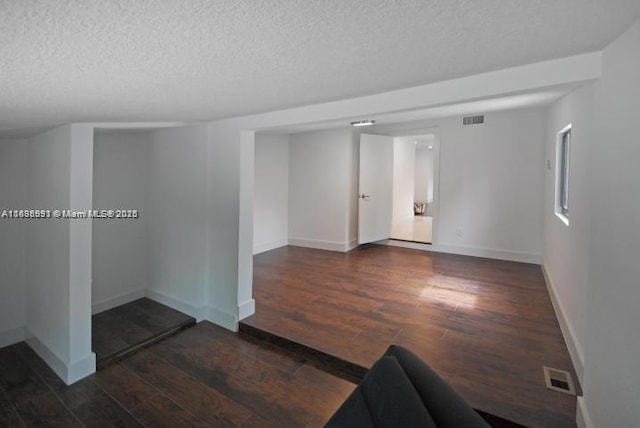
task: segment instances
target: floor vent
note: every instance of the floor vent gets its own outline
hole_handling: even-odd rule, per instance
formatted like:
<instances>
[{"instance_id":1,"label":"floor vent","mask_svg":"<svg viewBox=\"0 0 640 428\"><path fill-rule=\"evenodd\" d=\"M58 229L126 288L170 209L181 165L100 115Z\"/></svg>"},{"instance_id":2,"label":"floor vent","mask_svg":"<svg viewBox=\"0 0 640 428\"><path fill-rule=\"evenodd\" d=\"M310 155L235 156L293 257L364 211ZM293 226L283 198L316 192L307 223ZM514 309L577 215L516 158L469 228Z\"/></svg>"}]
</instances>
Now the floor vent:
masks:
<instances>
[{"instance_id":1,"label":"floor vent","mask_svg":"<svg viewBox=\"0 0 640 428\"><path fill-rule=\"evenodd\" d=\"M565 393L572 395L576 395L575 390L572 379L570 373L566 371L543 366L544 373L546 385L549 389Z\"/></svg>"}]
</instances>

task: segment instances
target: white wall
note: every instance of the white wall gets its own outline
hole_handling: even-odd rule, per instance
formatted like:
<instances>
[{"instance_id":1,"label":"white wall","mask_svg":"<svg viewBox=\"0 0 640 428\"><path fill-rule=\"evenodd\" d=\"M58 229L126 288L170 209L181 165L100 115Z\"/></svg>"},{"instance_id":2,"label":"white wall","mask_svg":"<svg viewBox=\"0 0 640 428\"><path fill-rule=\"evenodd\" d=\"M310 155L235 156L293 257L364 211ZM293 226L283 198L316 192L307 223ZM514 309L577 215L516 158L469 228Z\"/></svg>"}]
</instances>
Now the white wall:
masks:
<instances>
[{"instance_id":1,"label":"white wall","mask_svg":"<svg viewBox=\"0 0 640 428\"><path fill-rule=\"evenodd\" d=\"M139 219L127 219L93 220L93 268L92 301L94 312L99 312L144 295L144 290L147 286L147 219L154 213L146 211L147 198L149 190L149 161L151 150L151 132L98 131L95 135L94 150L94 173L93 180L95 209L115 209L139 210Z\"/></svg>"},{"instance_id":2,"label":"white wall","mask_svg":"<svg viewBox=\"0 0 640 428\"><path fill-rule=\"evenodd\" d=\"M345 189L346 193L347 207L346 237L349 244L348 249L354 248L357 244L358 236L358 220L359 200L358 196L359 192L359 159L360 137L358 132L351 131L351 140L347 149L347 177L348 183Z\"/></svg>"},{"instance_id":3,"label":"white wall","mask_svg":"<svg viewBox=\"0 0 640 428\"><path fill-rule=\"evenodd\" d=\"M544 172L545 111L541 108L527 108L485 114L485 125L463 126L461 116L374 127L373 132L389 135L396 135L417 129L438 128L440 133L439 164L439 210L434 232L434 250L478 256L535 263L541 263L543 244L543 214L540 208L543 204Z\"/></svg>"},{"instance_id":4,"label":"white wall","mask_svg":"<svg viewBox=\"0 0 640 428\"><path fill-rule=\"evenodd\" d=\"M253 250L255 254L287 245L288 227L289 169L289 135L265 134L256 134L255 143L254 209L253 215L254 227L254 239Z\"/></svg>"},{"instance_id":5,"label":"white wall","mask_svg":"<svg viewBox=\"0 0 640 428\"><path fill-rule=\"evenodd\" d=\"M552 162L552 170L547 171L545 203L545 245L544 264L557 315L583 387L584 397L578 397L578 427L621 426L640 426L640 413L637 407L637 398L640 394L640 336L637 331L640 320L637 304L640 300L638 255L640 251L640 171L636 165L640 155L637 132L638 112L640 108L640 84L636 72L640 67L640 21L604 50L602 78L594 84L583 87L562 98L548 109L547 156ZM569 226L562 223L554 214L555 147L556 133L570 122L572 126L569 189Z\"/></svg>"},{"instance_id":6,"label":"white wall","mask_svg":"<svg viewBox=\"0 0 640 428\"><path fill-rule=\"evenodd\" d=\"M357 143L351 129L338 129L292 134L290 142L289 213L289 244L344 252L353 246L352 238L358 233L354 229L354 218L357 213L354 198L357 194L353 195L355 170L354 159Z\"/></svg>"},{"instance_id":7,"label":"white wall","mask_svg":"<svg viewBox=\"0 0 640 428\"><path fill-rule=\"evenodd\" d=\"M177 127L150 131L103 130L96 133L94 186L95 188L95 209L135 209L139 211L139 219L115 220L94 220L94 256L94 311L102 311L142 296L146 296L200 319L205 316L205 284L208 276L207 259L207 184L206 127Z\"/></svg>"},{"instance_id":8,"label":"white wall","mask_svg":"<svg viewBox=\"0 0 640 428\"><path fill-rule=\"evenodd\" d=\"M252 310L253 303L251 292L253 257L253 215L254 136L252 132L245 132L230 123L210 123L206 129L207 137L206 193L207 239L208 256L207 260L206 313L207 319L230 329L236 329L240 308L245 304Z\"/></svg>"},{"instance_id":9,"label":"white wall","mask_svg":"<svg viewBox=\"0 0 640 428\"><path fill-rule=\"evenodd\" d=\"M205 283L207 279L207 209L206 191L207 181L206 135L204 127L184 127L161 130L153 132L149 157L148 200L146 220L147 230L147 293L152 298L198 318L203 319L203 309L205 305Z\"/></svg>"},{"instance_id":10,"label":"white wall","mask_svg":"<svg viewBox=\"0 0 640 428\"><path fill-rule=\"evenodd\" d=\"M0 347L9 345L24 340L24 327L26 323L26 261L25 257L26 225L27 220L22 219L0 218ZM0 140L0 213L5 210L18 210L27 208L28 144L26 140Z\"/></svg>"},{"instance_id":11,"label":"white wall","mask_svg":"<svg viewBox=\"0 0 640 428\"><path fill-rule=\"evenodd\" d=\"M72 383L96 371L95 355L92 351L91 306L92 260L92 220L81 219L71 221L69 225L69 320L70 339L69 348L69 359L67 363L66 382ZM94 131L92 125L82 124L71 124L71 147L69 207L72 210L87 210L92 208L93 180L93 149Z\"/></svg>"},{"instance_id":12,"label":"white wall","mask_svg":"<svg viewBox=\"0 0 640 428\"><path fill-rule=\"evenodd\" d=\"M595 88L595 137L592 141L589 189L592 232L590 244L589 273L589 288L587 296L587 329L585 347L584 401L593 426L640 427L640 411L637 404L640 393L640 312L637 307L640 300L640 183L638 123L640 108L640 82L637 72L640 68L640 20L632 28L604 50L602 77Z\"/></svg>"},{"instance_id":13,"label":"white wall","mask_svg":"<svg viewBox=\"0 0 640 428\"><path fill-rule=\"evenodd\" d=\"M62 361L68 360L69 356L69 226L70 220L51 219L29 222L27 232L27 324L30 331ZM69 205L70 191L70 126L64 126L40 135L30 140L29 145L28 205L37 209L67 209Z\"/></svg>"},{"instance_id":14,"label":"white wall","mask_svg":"<svg viewBox=\"0 0 640 428\"><path fill-rule=\"evenodd\" d=\"M543 109L522 109L487 114L483 125L463 126L460 116L440 122L441 135L440 148L440 191L438 231L439 244L464 254L464 248L489 250L500 256L540 263L543 244L542 236L543 224L541 208L543 203L545 116Z\"/></svg>"},{"instance_id":15,"label":"white wall","mask_svg":"<svg viewBox=\"0 0 640 428\"><path fill-rule=\"evenodd\" d=\"M589 256L590 212L589 202L593 192L590 182L591 174L589 160L591 146L595 140L592 115L594 90L593 84L589 84L567 95L549 107L547 116L546 157L550 162L551 169L545 169L544 235L544 266L555 304L561 306L560 322L578 375L582 381L586 324ZM570 222L569 227L556 216L554 211L556 152L556 135L569 124L572 124L572 132L570 162Z\"/></svg>"},{"instance_id":16,"label":"white wall","mask_svg":"<svg viewBox=\"0 0 640 428\"><path fill-rule=\"evenodd\" d=\"M408 219L413 218L414 214L414 190L415 168L416 164L415 159L415 138L409 137L400 137L394 138L393 145L393 195L392 222L394 223Z\"/></svg>"},{"instance_id":17,"label":"white wall","mask_svg":"<svg viewBox=\"0 0 640 428\"><path fill-rule=\"evenodd\" d=\"M415 156L416 160L415 165L414 192L414 197L415 201L422 201L429 202L433 201L433 186L434 182L433 177L433 149L423 148L417 148Z\"/></svg>"},{"instance_id":18,"label":"white wall","mask_svg":"<svg viewBox=\"0 0 640 428\"><path fill-rule=\"evenodd\" d=\"M71 383L95 371L95 356L91 350L91 221L87 219L51 219L31 221L27 224L26 256L27 280L27 318L28 342L65 382ZM93 133L91 127L83 125L65 125L34 137L29 141L28 160L27 201L29 206L38 209L90 209L92 201Z\"/></svg>"},{"instance_id":19,"label":"white wall","mask_svg":"<svg viewBox=\"0 0 640 428\"><path fill-rule=\"evenodd\" d=\"M596 79L600 76L601 55L599 52L533 64L411 88L368 96L216 121L207 124L207 214L208 269L207 301L215 310L211 319L228 326L238 319L233 314L240 310L241 317L251 314L253 233L253 163L254 131L336 120L347 122L351 118L372 117L389 112L399 112L488 98L514 95L564 84Z\"/></svg>"}]
</instances>

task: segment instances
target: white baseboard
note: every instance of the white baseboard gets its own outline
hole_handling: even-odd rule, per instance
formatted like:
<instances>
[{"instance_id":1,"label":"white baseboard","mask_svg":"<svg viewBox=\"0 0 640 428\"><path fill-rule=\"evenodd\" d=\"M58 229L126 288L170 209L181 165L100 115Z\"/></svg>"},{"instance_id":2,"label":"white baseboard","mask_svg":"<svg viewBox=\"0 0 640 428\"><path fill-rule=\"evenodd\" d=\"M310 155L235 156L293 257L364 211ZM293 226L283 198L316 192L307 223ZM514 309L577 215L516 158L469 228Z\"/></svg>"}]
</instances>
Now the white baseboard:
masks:
<instances>
[{"instance_id":1,"label":"white baseboard","mask_svg":"<svg viewBox=\"0 0 640 428\"><path fill-rule=\"evenodd\" d=\"M147 289L145 291L145 297L184 313L196 319L196 323L205 319L205 307L203 306L197 307L181 300L155 290Z\"/></svg>"},{"instance_id":2,"label":"white baseboard","mask_svg":"<svg viewBox=\"0 0 640 428\"><path fill-rule=\"evenodd\" d=\"M576 420L577 428L595 428L594 424L588 413L584 397L580 396L577 399L576 416Z\"/></svg>"},{"instance_id":3,"label":"white baseboard","mask_svg":"<svg viewBox=\"0 0 640 428\"><path fill-rule=\"evenodd\" d=\"M288 238L288 245L309 248L340 252L346 252L355 247L351 247L353 241L349 242L328 241L298 238ZM355 245L357 246L357 242Z\"/></svg>"},{"instance_id":4,"label":"white baseboard","mask_svg":"<svg viewBox=\"0 0 640 428\"><path fill-rule=\"evenodd\" d=\"M478 247L463 246L450 244L428 244L413 242L394 240L393 239L376 242L376 244L386 245L420 250L470 256L526 263L536 264L540 265L542 261L542 256L541 254L500 250Z\"/></svg>"},{"instance_id":5,"label":"white baseboard","mask_svg":"<svg viewBox=\"0 0 640 428\"><path fill-rule=\"evenodd\" d=\"M84 357L69 363L65 363L57 354L42 342L30 331L26 330L27 337L26 342L66 384L70 385L96 372L96 358L95 353L91 352Z\"/></svg>"},{"instance_id":6,"label":"white baseboard","mask_svg":"<svg viewBox=\"0 0 640 428\"><path fill-rule=\"evenodd\" d=\"M287 238L282 238L284 239L258 244L254 244L253 249L253 253L254 255L258 254L278 248L282 247L287 245Z\"/></svg>"},{"instance_id":7,"label":"white baseboard","mask_svg":"<svg viewBox=\"0 0 640 428\"><path fill-rule=\"evenodd\" d=\"M25 328L23 326L19 327L10 329L0 332L0 348L12 345L23 341L26 339Z\"/></svg>"},{"instance_id":8,"label":"white baseboard","mask_svg":"<svg viewBox=\"0 0 640 428\"><path fill-rule=\"evenodd\" d=\"M206 313L205 319L215 324L225 328L234 332L238 330L238 317L234 315L230 314L223 310L209 305L207 305L205 313Z\"/></svg>"},{"instance_id":9,"label":"white baseboard","mask_svg":"<svg viewBox=\"0 0 640 428\"><path fill-rule=\"evenodd\" d=\"M86 356L70 363L68 370L67 380L66 381L67 385L74 383L96 372L96 356L94 352L91 352Z\"/></svg>"},{"instance_id":10,"label":"white baseboard","mask_svg":"<svg viewBox=\"0 0 640 428\"><path fill-rule=\"evenodd\" d=\"M241 320L250 316L254 314L255 312L255 301L254 299L250 299L240 304L239 303L238 314L238 319Z\"/></svg>"},{"instance_id":11,"label":"white baseboard","mask_svg":"<svg viewBox=\"0 0 640 428\"><path fill-rule=\"evenodd\" d=\"M579 381L581 385L583 384L584 362L583 350L577 339L571 324L565 315L564 307L560 300L554 283L545 265L542 265L542 272L549 292L550 298L566 344Z\"/></svg>"},{"instance_id":12,"label":"white baseboard","mask_svg":"<svg viewBox=\"0 0 640 428\"><path fill-rule=\"evenodd\" d=\"M92 315L94 315L139 299L145 297L145 288L141 288L130 292L123 293L114 297L106 299L101 300L92 304Z\"/></svg>"},{"instance_id":13,"label":"white baseboard","mask_svg":"<svg viewBox=\"0 0 640 428\"><path fill-rule=\"evenodd\" d=\"M355 239L348 242L345 252L347 252L355 248L359 245L357 239Z\"/></svg>"},{"instance_id":14,"label":"white baseboard","mask_svg":"<svg viewBox=\"0 0 640 428\"><path fill-rule=\"evenodd\" d=\"M542 255L537 253L521 252L496 249L448 244L438 244L436 245L432 245L432 251L479 257L502 260L535 264L541 265L542 261Z\"/></svg>"},{"instance_id":15,"label":"white baseboard","mask_svg":"<svg viewBox=\"0 0 640 428\"><path fill-rule=\"evenodd\" d=\"M376 242L376 244L392 246L404 248L414 249L426 251L433 251L433 246L430 244L418 243L416 242L402 241L390 239L387 240Z\"/></svg>"}]
</instances>

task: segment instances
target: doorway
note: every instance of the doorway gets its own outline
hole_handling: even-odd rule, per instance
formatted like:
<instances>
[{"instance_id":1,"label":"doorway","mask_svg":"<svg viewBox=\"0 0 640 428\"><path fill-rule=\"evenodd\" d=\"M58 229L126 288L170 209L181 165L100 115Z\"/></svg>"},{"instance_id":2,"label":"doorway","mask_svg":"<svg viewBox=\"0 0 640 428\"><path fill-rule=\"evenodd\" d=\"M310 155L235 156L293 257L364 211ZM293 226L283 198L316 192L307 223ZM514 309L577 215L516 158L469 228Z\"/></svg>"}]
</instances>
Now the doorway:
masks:
<instances>
[{"instance_id":1,"label":"doorway","mask_svg":"<svg viewBox=\"0 0 640 428\"><path fill-rule=\"evenodd\" d=\"M428 249L437 241L437 224L439 133L437 128L426 128L408 132L400 135L388 135L360 134L359 195L358 232L359 244L374 242Z\"/></svg>"},{"instance_id":2,"label":"doorway","mask_svg":"<svg viewBox=\"0 0 640 428\"><path fill-rule=\"evenodd\" d=\"M391 239L428 244L432 244L433 209L434 159L433 155L434 151L435 137L434 133L421 135L394 138L394 150L393 199Z\"/></svg>"}]
</instances>

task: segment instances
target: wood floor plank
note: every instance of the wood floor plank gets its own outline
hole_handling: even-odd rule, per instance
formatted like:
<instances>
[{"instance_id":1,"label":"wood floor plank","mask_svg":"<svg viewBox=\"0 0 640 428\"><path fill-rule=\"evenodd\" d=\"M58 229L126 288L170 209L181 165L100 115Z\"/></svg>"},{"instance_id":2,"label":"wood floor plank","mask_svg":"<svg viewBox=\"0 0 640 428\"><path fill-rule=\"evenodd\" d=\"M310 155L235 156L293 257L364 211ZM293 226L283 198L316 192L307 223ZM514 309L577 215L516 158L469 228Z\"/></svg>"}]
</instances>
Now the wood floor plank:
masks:
<instances>
[{"instance_id":1,"label":"wood floor plank","mask_svg":"<svg viewBox=\"0 0 640 428\"><path fill-rule=\"evenodd\" d=\"M68 386L24 343L0 349L0 426L54 426L69 427L80 426L113 427L162 426L239 426L246 427L321 426L346 398L355 385L306 365L303 358L289 354L277 347L243 339L209 323L203 323L191 333L187 330L134 356L109 366L94 375Z\"/></svg>"},{"instance_id":2,"label":"wood floor plank","mask_svg":"<svg viewBox=\"0 0 640 428\"><path fill-rule=\"evenodd\" d=\"M119 402L122 406L130 411L138 406L158 393L157 389L151 386L135 373L127 369L120 363L114 363L98 371L93 377L93 381L101 388Z\"/></svg>"},{"instance_id":3,"label":"wood floor plank","mask_svg":"<svg viewBox=\"0 0 640 428\"><path fill-rule=\"evenodd\" d=\"M248 409L235 402L216 390L206 387L190 376L180 371L176 371L174 367L149 352L142 350L127 358L123 363L132 369L135 373L139 373L144 379L178 404L212 426L223 427L241 426L253 413Z\"/></svg>"},{"instance_id":4,"label":"wood floor plank","mask_svg":"<svg viewBox=\"0 0 640 428\"><path fill-rule=\"evenodd\" d=\"M192 428L201 428L208 427L208 425L189 412L161 394L156 394L147 401L134 409L133 414L136 418L149 428L173 428L177 427Z\"/></svg>"},{"instance_id":5,"label":"wood floor plank","mask_svg":"<svg viewBox=\"0 0 640 428\"><path fill-rule=\"evenodd\" d=\"M541 366L547 365L574 372L539 266L528 264L411 250L402 248L367 245L346 253L342 253L287 246L254 256L254 297L256 301L256 314L242 322L249 325L369 368L390 344L400 344L411 349L427 361L476 408L527 426L540 427L552 426L575 427L575 397L545 389Z\"/></svg>"},{"instance_id":6,"label":"wood floor plank","mask_svg":"<svg viewBox=\"0 0 640 428\"><path fill-rule=\"evenodd\" d=\"M33 399L51 392L49 388L36 372L32 370L26 362L22 360L17 345L0 349L0 388L5 391L12 405L16 408L22 404Z\"/></svg>"},{"instance_id":7,"label":"wood floor plank","mask_svg":"<svg viewBox=\"0 0 640 428\"><path fill-rule=\"evenodd\" d=\"M21 420L17 412L13 406L7 398L5 392L0 388L0 426L5 427L9 427L13 428L20 427L25 427Z\"/></svg>"},{"instance_id":8,"label":"wood floor plank","mask_svg":"<svg viewBox=\"0 0 640 428\"><path fill-rule=\"evenodd\" d=\"M154 346L150 351L214 389L255 412L267 420L280 421L287 426L304 426L311 418L309 412L299 406L304 403L297 402L295 410L290 407L291 398L290 383L293 377L260 362L243 358L241 353L219 347L215 343L198 341L192 332L201 327L199 325L177 336L172 337Z\"/></svg>"},{"instance_id":9,"label":"wood floor plank","mask_svg":"<svg viewBox=\"0 0 640 428\"><path fill-rule=\"evenodd\" d=\"M322 426L352 391L355 385L309 365L303 357L274 346L240 336L204 321L195 327L180 332L100 370L95 374L67 386L25 342L0 349L0 426L15 427L178 427L227 427L312 427Z\"/></svg>"},{"instance_id":10,"label":"wood floor plank","mask_svg":"<svg viewBox=\"0 0 640 428\"><path fill-rule=\"evenodd\" d=\"M27 399L20 402L16 409L20 417L27 427L54 427L67 428L82 427L82 425L75 415L70 410L66 408L53 392L49 392L35 396L31 396Z\"/></svg>"},{"instance_id":11,"label":"wood floor plank","mask_svg":"<svg viewBox=\"0 0 640 428\"><path fill-rule=\"evenodd\" d=\"M100 367L132 350L181 327L195 323L195 319L187 315L147 298L142 298L92 316L92 349L96 354L97 363Z\"/></svg>"},{"instance_id":12,"label":"wood floor plank","mask_svg":"<svg viewBox=\"0 0 640 428\"><path fill-rule=\"evenodd\" d=\"M235 333L225 329L215 327L211 324L202 324L199 328L189 332L205 341L213 341L220 345L242 353L246 356L289 374L295 373L305 362L303 358L284 351L279 347L266 344L251 337L247 336L240 337Z\"/></svg>"},{"instance_id":13,"label":"wood floor plank","mask_svg":"<svg viewBox=\"0 0 640 428\"><path fill-rule=\"evenodd\" d=\"M73 412L83 424L85 426L99 428L105 427L122 428L130 428L144 427L141 423L109 396L103 393L93 395L91 399L73 408Z\"/></svg>"},{"instance_id":14,"label":"wood floor plank","mask_svg":"<svg viewBox=\"0 0 640 428\"><path fill-rule=\"evenodd\" d=\"M48 365L25 343L23 342L16 345L19 354L16 358L20 359L34 371L52 391L56 392L66 388L66 385Z\"/></svg>"},{"instance_id":15,"label":"wood floor plank","mask_svg":"<svg viewBox=\"0 0 640 428\"><path fill-rule=\"evenodd\" d=\"M72 410L74 410L90 402L103 399L105 395L104 391L89 377L81 380L69 386L64 385L64 386L54 389L54 392L65 406Z\"/></svg>"},{"instance_id":16,"label":"wood floor plank","mask_svg":"<svg viewBox=\"0 0 640 428\"><path fill-rule=\"evenodd\" d=\"M281 426L277 423L270 422L266 419L255 413L252 413L251 417L242 425L242 428L277 428Z\"/></svg>"},{"instance_id":17,"label":"wood floor plank","mask_svg":"<svg viewBox=\"0 0 640 428\"><path fill-rule=\"evenodd\" d=\"M248 408L263 418L280 426L306 426L311 420L331 415L348 395L345 390L340 394L331 394L330 400L324 388L312 388L294 374L290 374L260 361L247 357L235 349L221 347L218 343L208 340L207 327L208 323L201 324L154 346L150 352L188 373L202 382Z\"/></svg>"},{"instance_id":18,"label":"wood floor plank","mask_svg":"<svg viewBox=\"0 0 640 428\"><path fill-rule=\"evenodd\" d=\"M338 407L344 402L344 398L350 394L355 389L356 385L350 382L335 377L315 367L305 364L296 373L295 378L295 382L298 387L296 391L303 394L313 416L312 420L326 422L333 414Z\"/></svg>"}]
</instances>

